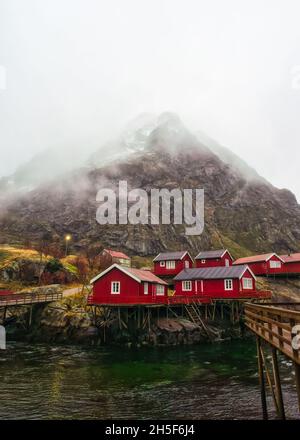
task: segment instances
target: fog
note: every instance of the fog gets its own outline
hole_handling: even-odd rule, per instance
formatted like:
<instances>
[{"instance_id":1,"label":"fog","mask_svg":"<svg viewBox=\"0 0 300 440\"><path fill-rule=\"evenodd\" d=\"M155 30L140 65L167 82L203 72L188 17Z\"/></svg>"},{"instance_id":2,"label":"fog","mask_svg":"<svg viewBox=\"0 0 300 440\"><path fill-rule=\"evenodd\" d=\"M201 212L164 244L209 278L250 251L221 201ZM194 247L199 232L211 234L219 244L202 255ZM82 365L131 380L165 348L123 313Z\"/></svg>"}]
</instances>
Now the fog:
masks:
<instances>
[{"instance_id":1,"label":"fog","mask_svg":"<svg viewBox=\"0 0 300 440\"><path fill-rule=\"evenodd\" d=\"M166 111L177 112L191 130L200 130L238 154L273 184L293 190L300 201L299 161L300 157L300 125L298 121L300 106L300 33L299 21L300 7L298 0L209 0L109 0L0 0L0 145L1 151L0 176L7 175L38 153L48 148L72 150L67 160L71 161L84 158L113 136L142 111L157 114Z\"/></svg>"}]
</instances>

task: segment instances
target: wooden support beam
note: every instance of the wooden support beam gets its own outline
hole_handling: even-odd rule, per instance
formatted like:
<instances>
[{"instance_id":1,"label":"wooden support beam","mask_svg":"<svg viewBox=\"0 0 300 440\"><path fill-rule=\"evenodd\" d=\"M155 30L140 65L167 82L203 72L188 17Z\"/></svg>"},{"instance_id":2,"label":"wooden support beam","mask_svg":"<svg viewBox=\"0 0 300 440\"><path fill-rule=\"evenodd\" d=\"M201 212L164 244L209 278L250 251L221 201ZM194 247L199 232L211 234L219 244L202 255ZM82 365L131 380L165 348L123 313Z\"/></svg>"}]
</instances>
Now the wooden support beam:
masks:
<instances>
[{"instance_id":1,"label":"wooden support beam","mask_svg":"<svg viewBox=\"0 0 300 440\"><path fill-rule=\"evenodd\" d=\"M279 417L284 420L285 420L285 413L283 397L281 383L279 370L277 354L277 349L274 347L272 347L272 360L273 370L275 389L279 414Z\"/></svg>"},{"instance_id":2,"label":"wooden support beam","mask_svg":"<svg viewBox=\"0 0 300 440\"><path fill-rule=\"evenodd\" d=\"M261 340L257 335L257 349L258 365L258 369L260 386L261 400L262 406L263 418L264 420L268 420L267 404L266 398L265 383L263 367L263 362L261 352Z\"/></svg>"},{"instance_id":3,"label":"wooden support beam","mask_svg":"<svg viewBox=\"0 0 300 440\"><path fill-rule=\"evenodd\" d=\"M280 415L279 410L279 408L276 395L275 394L273 385L270 374L269 373L268 367L263 351L262 347L261 345L260 350L261 354L266 377L268 385L270 389L273 400L277 414Z\"/></svg>"},{"instance_id":4,"label":"wooden support beam","mask_svg":"<svg viewBox=\"0 0 300 440\"><path fill-rule=\"evenodd\" d=\"M294 362L295 374L296 383L296 387L297 393L298 401L299 413L300 411L300 365L298 363Z\"/></svg>"}]
</instances>

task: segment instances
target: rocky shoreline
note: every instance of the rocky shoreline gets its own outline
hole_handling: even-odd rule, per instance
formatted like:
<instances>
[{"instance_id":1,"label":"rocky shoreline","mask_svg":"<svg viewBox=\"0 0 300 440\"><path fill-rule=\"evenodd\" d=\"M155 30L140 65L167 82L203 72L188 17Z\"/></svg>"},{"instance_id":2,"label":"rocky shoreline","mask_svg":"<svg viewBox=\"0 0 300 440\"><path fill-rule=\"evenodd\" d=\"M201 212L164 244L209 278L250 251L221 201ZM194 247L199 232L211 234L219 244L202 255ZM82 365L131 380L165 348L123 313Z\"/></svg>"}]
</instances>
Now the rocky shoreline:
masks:
<instances>
[{"instance_id":1,"label":"rocky shoreline","mask_svg":"<svg viewBox=\"0 0 300 440\"><path fill-rule=\"evenodd\" d=\"M61 301L46 305L36 306L33 313L31 326L27 328L23 325L27 318L22 314L10 320L7 326L8 338L40 342L48 342L68 344L107 345L148 346L166 346L200 344L206 342L219 342L243 337L243 330L238 322L234 325L227 321L221 321L205 322L205 329L185 318L172 318L162 317L158 319L153 319L147 329L138 329L133 326L129 329L120 329L116 318L112 317L109 326L104 326L100 315L95 322L93 315L84 305L85 298L79 296L72 298L65 298Z\"/></svg>"}]
</instances>

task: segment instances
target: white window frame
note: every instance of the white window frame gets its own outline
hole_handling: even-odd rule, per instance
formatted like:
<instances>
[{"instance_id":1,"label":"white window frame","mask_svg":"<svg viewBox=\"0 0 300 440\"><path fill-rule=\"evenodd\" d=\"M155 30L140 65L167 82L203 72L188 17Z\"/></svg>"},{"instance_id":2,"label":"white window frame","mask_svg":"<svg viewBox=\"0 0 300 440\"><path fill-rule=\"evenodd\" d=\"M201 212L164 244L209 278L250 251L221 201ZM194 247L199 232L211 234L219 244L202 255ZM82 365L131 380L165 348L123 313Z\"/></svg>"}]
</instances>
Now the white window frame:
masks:
<instances>
[{"instance_id":1,"label":"white window frame","mask_svg":"<svg viewBox=\"0 0 300 440\"><path fill-rule=\"evenodd\" d=\"M185 268L188 269L186 268L190 268L190 264L189 260L186 260L184 264L185 264Z\"/></svg>"},{"instance_id":2,"label":"white window frame","mask_svg":"<svg viewBox=\"0 0 300 440\"><path fill-rule=\"evenodd\" d=\"M270 260L270 268L273 269L280 269L282 266L281 261L274 260Z\"/></svg>"},{"instance_id":3,"label":"white window frame","mask_svg":"<svg viewBox=\"0 0 300 440\"><path fill-rule=\"evenodd\" d=\"M188 280L184 280L183 282L182 280L182 291L191 291L192 289L192 281Z\"/></svg>"},{"instance_id":4,"label":"white window frame","mask_svg":"<svg viewBox=\"0 0 300 440\"><path fill-rule=\"evenodd\" d=\"M149 291L149 283L148 282L144 282L144 294L147 295L148 295Z\"/></svg>"},{"instance_id":5,"label":"white window frame","mask_svg":"<svg viewBox=\"0 0 300 440\"><path fill-rule=\"evenodd\" d=\"M111 284L111 294L120 294L120 284L122 284L118 281L112 281ZM115 288L115 287L117 286L117 292Z\"/></svg>"},{"instance_id":6,"label":"white window frame","mask_svg":"<svg viewBox=\"0 0 300 440\"><path fill-rule=\"evenodd\" d=\"M225 260L225 267L230 267L230 261L227 257Z\"/></svg>"},{"instance_id":7,"label":"white window frame","mask_svg":"<svg viewBox=\"0 0 300 440\"><path fill-rule=\"evenodd\" d=\"M201 264L205 264L206 263L206 259L201 259Z\"/></svg>"},{"instance_id":8,"label":"white window frame","mask_svg":"<svg viewBox=\"0 0 300 440\"><path fill-rule=\"evenodd\" d=\"M246 289L252 290L254 286L253 283L253 279L251 278L246 278L246 277L242 279L242 285L244 290L248 290Z\"/></svg>"},{"instance_id":9,"label":"white window frame","mask_svg":"<svg viewBox=\"0 0 300 440\"><path fill-rule=\"evenodd\" d=\"M225 279L224 281L224 285L225 291L232 291L233 289L233 280L231 279Z\"/></svg>"},{"instance_id":10,"label":"white window frame","mask_svg":"<svg viewBox=\"0 0 300 440\"><path fill-rule=\"evenodd\" d=\"M165 293L165 286L160 284L157 284L156 287L156 295L164 295Z\"/></svg>"},{"instance_id":11,"label":"white window frame","mask_svg":"<svg viewBox=\"0 0 300 440\"><path fill-rule=\"evenodd\" d=\"M166 263L165 265L165 261L160 261L160 267L165 267Z\"/></svg>"},{"instance_id":12,"label":"white window frame","mask_svg":"<svg viewBox=\"0 0 300 440\"><path fill-rule=\"evenodd\" d=\"M175 260L168 260L166 263L166 268L170 270L171 270L176 268L176 265Z\"/></svg>"}]
</instances>

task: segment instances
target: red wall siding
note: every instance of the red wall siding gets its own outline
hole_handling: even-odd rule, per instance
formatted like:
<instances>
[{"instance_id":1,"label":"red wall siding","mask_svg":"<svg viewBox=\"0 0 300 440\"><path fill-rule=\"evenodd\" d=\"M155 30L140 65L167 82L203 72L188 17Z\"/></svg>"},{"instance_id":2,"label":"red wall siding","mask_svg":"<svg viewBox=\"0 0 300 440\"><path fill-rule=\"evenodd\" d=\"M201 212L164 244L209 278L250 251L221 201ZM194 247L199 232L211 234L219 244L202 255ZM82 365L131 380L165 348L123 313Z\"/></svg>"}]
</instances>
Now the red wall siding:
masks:
<instances>
[{"instance_id":1,"label":"red wall siding","mask_svg":"<svg viewBox=\"0 0 300 440\"><path fill-rule=\"evenodd\" d=\"M275 269L270 267L270 261L281 261L274 255L271 259L266 262L252 263L248 264L248 265L255 275L260 275L277 274L284 273L284 264L281 262L281 268L275 268Z\"/></svg>"},{"instance_id":2,"label":"red wall siding","mask_svg":"<svg viewBox=\"0 0 300 440\"><path fill-rule=\"evenodd\" d=\"M189 255L186 255L183 259L179 261L175 261L175 269L167 269L165 265L165 267L161 267L159 262L154 262L154 274L158 276L176 275L180 272L185 268L185 261L189 261L189 268L193 268L193 262Z\"/></svg>"},{"instance_id":3,"label":"red wall siding","mask_svg":"<svg viewBox=\"0 0 300 440\"><path fill-rule=\"evenodd\" d=\"M256 287L255 280L249 271L246 271L243 278L253 278L253 289L243 289L242 284L242 280L233 279L233 290L229 291L225 290L225 286L224 279L218 280L203 280L203 292L201 292L201 280L197 280L197 288L196 285L196 281L192 281L192 291L186 292L182 290L182 281L177 281L175 285L176 295L181 296L186 296L199 295L199 297L203 296L204 297L215 298L219 297L224 298L238 297L256 292Z\"/></svg>"},{"instance_id":4,"label":"red wall siding","mask_svg":"<svg viewBox=\"0 0 300 440\"><path fill-rule=\"evenodd\" d=\"M300 262L292 262L290 263L284 263L283 270L284 273L289 274L300 274Z\"/></svg>"},{"instance_id":5,"label":"red wall siding","mask_svg":"<svg viewBox=\"0 0 300 440\"><path fill-rule=\"evenodd\" d=\"M164 295L155 295L156 289L156 283L148 283L148 295L144 294L144 283L139 283L129 276L116 268L115 268L94 283L93 288L93 303L98 304L104 303L105 304L140 303L151 303L153 294L158 298L162 297L162 303L167 294L167 286L164 286ZM120 294L111 294L111 281L120 281Z\"/></svg>"},{"instance_id":6,"label":"red wall siding","mask_svg":"<svg viewBox=\"0 0 300 440\"><path fill-rule=\"evenodd\" d=\"M197 268L216 267L225 266L226 264L226 259L230 260L229 261L229 266L232 266L232 260L229 254L230 253L225 252L227 253L221 258L210 259L206 259L206 262L204 263L201 262L201 259L197 259L196 262L196 266Z\"/></svg>"}]
</instances>

